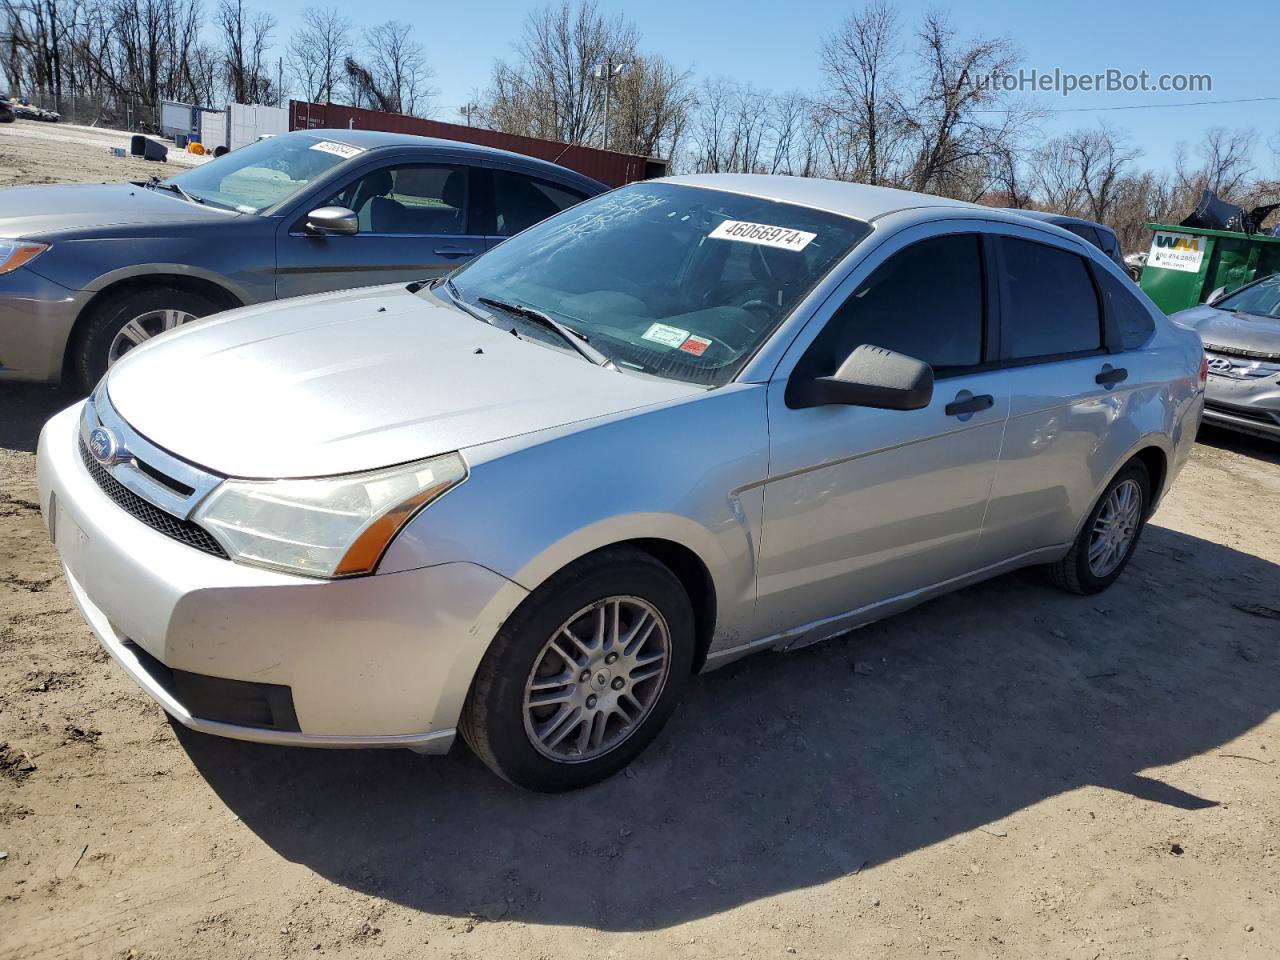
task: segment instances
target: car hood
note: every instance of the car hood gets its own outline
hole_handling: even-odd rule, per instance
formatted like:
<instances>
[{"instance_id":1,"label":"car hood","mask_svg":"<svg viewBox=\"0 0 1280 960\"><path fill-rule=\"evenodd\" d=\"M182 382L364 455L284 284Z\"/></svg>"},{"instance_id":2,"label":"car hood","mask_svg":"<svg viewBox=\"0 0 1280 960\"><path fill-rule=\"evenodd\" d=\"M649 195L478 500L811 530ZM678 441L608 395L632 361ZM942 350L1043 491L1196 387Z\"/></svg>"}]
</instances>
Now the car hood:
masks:
<instances>
[{"instance_id":1,"label":"car hood","mask_svg":"<svg viewBox=\"0 0 1280 960\"><path fill-rule=\"evenodd\" d=\"M367 470L701 393L703 388L595 367L576 355L516 337L457 310L396 285L322 295L232 311L179 328L130 352L110 370L106 385L111 403L130 425L154 443L196 464L225 475L256 478L320 476Z\"/></svg>"},{"instance_id":2,"label":"car hood","mask_svg":"<svg viewBox=\"0 0 1280 960\"><path fill-rule=\"evenodd\" d=\"M126 183L106 184L43 185L0 189L0 238L42 239L63 232L116 226L159 225L186 223L220 222L239 216L228 211L185 201L168 191L154 190Z\"/></svg>"},{"instance_id":3,"label":"car hood","mask_svg":"<svg viewBox=\"0 0 1280 960\"><path fill-rule=\"evenodd\" d=\"M1202 305L1175 313L1170 318L1174 323L1199 333L1206 348L1257 355L1280 356L1280 321L1273 319L1234 313L1206 305Z\"/></svg>"}]
</instances>

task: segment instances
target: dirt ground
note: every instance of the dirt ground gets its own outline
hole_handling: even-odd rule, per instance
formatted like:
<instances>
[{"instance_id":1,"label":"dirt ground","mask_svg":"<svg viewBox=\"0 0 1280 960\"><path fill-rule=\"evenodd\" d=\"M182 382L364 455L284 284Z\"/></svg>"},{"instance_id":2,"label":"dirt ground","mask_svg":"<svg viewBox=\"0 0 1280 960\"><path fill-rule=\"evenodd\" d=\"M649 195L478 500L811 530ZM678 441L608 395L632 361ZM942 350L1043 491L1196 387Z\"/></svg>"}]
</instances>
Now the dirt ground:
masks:
<instances>
[{"instance_id":1,"label":"dirt ground","mask_svg":"<svg viewBox=\"0 0 1280 960\"><path fill-rule=\"evenodd\" d=\"M1208 431L1146 533L1132 564L1113 590L1092 599L1064 595L1029 571L977 586L843 638L790 655L764 654L699 679L663 736L626 774L573 796L536 796L501 784L464 750L432 760L405 753L286 750L219 740L175 728L102 652L73 608L36 506L33 451L41 421L76 398L57 389L0 386L0 942L0 958L287 958L291 957L608 958L806 957L811 958L1272 958L1280 954L1280 448ZM92 168L67 144L54 174L0 130L0 181L137 175L114 163Z\"/></svg>"}]
</instances>

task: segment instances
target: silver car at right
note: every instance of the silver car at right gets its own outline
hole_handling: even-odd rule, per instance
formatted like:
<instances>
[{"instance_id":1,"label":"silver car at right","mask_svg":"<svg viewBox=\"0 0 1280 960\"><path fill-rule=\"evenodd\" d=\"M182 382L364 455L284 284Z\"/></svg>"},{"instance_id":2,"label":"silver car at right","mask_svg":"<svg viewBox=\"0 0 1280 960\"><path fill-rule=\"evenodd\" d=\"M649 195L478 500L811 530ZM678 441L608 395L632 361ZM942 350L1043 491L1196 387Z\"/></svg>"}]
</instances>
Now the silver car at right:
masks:
<instances>
[{"instance_id":1,"label":"silver car at right","mask_svg":"<svg viewBox=\"0 0 1280 960\"><path fill-rule=\"evenodd\" d=\"M1235 431L1273 440L1280 440L1280 273L1265 276L1231 293L1174 314L1170 319L1176 324L1199 333L1204 345L1208 371L1203 419L1208 423Z\"/></svg>"}]
</instances>

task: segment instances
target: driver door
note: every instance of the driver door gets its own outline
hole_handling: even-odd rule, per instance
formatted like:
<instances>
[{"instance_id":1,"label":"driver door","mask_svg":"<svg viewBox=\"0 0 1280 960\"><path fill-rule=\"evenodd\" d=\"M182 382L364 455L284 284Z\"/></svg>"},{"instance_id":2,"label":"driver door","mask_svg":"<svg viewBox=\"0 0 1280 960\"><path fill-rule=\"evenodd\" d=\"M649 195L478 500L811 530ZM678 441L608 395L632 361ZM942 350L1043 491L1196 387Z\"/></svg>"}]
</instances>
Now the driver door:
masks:
<instances>
[{"instance_id":1,"label":"driver door","mask_svg":"<svg viewBox=\"0 0 1280 960\"><path fill-rule=\"evenodd\" d=\"M282 225L277 236L276 297L281 298L355 287L432 278L449 272L485 250L484 236L470 233L473 167L459 162L418 163L392 162L363 171L325 199L306 208L335 204L356 211L360 230L354 235L315 235L305 230L306 210Z\"/></svg>"},{"instance_id":2,"label":"driver door","mask_svg":"<svg viewBox=\"0 0 1280 960\"><path fill-rule=\"evenodd\" d=\"M792 345L769 384L770 458L758 576L757 622L759 636L795 634L793 643L816 640L839 633L879 606L972 571L1009 407L1009 397L998 388L998 374L983 369L992 355L987 241L973 221L917 227L889 240L854 271ZM929 362L936 372L933 399L924 409L902 411L838 405L793 409L786 400L788 378L829 375L860 343L871 343Z\"/></svg>"}]
</instances>

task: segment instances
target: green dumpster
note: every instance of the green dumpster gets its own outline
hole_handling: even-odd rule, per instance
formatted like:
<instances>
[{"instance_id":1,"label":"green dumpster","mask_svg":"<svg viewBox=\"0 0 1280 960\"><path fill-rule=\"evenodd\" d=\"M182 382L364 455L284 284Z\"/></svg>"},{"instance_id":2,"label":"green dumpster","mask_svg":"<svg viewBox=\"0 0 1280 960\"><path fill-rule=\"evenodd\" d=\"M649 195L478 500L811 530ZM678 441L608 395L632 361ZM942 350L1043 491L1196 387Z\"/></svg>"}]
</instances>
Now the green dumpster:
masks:
<instances>
[{"instance_id":1,"label":"green dumpster","mask_svg":"<svg viewBox=\"0 0 1280 960\"><path fill-rule=\"evenodd\" d=\"M1217 289L1233 290L1267 274L1280 271L1280 237L1149 223L1146 227L1153 231L1153 242L1141 277L1140 286L1165 313L1170 314L1202 303Z\"/></svg>"}]
</instances>

